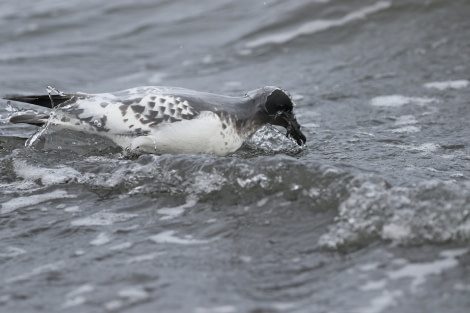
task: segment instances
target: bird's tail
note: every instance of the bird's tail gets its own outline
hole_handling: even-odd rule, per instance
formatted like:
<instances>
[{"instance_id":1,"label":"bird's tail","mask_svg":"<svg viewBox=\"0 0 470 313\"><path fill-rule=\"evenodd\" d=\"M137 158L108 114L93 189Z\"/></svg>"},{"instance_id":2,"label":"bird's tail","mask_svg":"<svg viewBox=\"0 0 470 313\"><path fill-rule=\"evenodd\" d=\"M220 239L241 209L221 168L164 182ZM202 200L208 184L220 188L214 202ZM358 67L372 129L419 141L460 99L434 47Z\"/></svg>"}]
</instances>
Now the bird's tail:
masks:
<instances>
[{"instance_id":1,"label":"bird's tail","mask_svg":"<svg viewBox=\"0 0 470 313\"><path fill-rule=\"evenodd\" d=\"M48 93L47 95L30 95L26 96L20 95L13 95L5 96L4 99L12 101L27 103L47 108L53 108L65 102L77 97L77 95L69 94L65 94L53 87L49 86L46 89ZM18 112L18 114L11 116L9 121L12 123L23 123L41 126L44 125L49 117L49 115L45 113L31 112Z\"/></svg>"},{"instance_id":2,"label":"bird's tail","mask_svg":"<svg viewBox=\"0 0 470 313\"><path fill-rule=\"evenodd\" d=\"M22 102L44 107L49 108L53 108L61 104L74 98L80 98L79 95L70 94L66 94L51 86L47 86L46 91L49 93L46 95L32 95L28 96L16 95L12 95L4 97L6 100Z\"/></svg>"},{"instance_id":3,"label":"bird's tail","mask_svg":"<svg viewBox=\"0 0 470 313\"><path fill-rule=\"evenodd\" d=\"M22 102L48 108L52 108L63 103L72 99L75 95L67 94L59 94L55 95L31 95L27 96L17 95L12 95L4 97L6 100Z\"/></svg>"},{"instance_id":4,"label":"bird's tail","mask_svg":"<svg viewBox=\"0 0 470 313\"><path fill-rule=\"evenodd\" d=\"M18 123L23 123L40 126L45 125L49 117L49 115L44 113L28 112L29 113L24 113L11 116L9 120L10 122L15 124Z\"/></svg>"}]
</instances>

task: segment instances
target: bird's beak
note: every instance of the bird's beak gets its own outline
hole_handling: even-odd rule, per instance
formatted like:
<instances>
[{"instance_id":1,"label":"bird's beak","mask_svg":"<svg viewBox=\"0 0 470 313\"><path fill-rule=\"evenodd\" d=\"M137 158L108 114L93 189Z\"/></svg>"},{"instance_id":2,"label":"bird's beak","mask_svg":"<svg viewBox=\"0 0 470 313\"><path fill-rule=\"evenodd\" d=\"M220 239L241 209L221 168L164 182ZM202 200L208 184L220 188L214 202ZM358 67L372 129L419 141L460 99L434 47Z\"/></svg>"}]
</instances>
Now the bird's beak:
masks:
<instances>
[{"instance_id":1,"label":"bird's beak","mask_svg":"<svg viewBox=\"0 0 470 313\"><path fill-rule=\"evenodd\" d=\"M287 126L285 126L287 130L286 136L291 138L295 140L298 145L301 146L306 143L306 139L305 135L300 131L301 127L297 121L294 114L292 113L286 113L282 114L281 118L285 120Z\"/></svg>"}]
</instances>

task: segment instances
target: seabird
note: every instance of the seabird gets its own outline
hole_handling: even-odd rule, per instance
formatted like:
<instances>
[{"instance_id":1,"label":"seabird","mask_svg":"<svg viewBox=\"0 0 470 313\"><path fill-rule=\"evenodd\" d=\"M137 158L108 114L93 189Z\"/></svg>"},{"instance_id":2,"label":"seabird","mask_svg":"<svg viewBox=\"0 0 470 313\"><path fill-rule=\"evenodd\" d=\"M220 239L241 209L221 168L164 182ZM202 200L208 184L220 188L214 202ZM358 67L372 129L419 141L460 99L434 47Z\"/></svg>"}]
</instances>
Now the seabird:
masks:
<instances>
[{"instance_id":1,"label":"seabird","mask_svg":"<svg viewBox=\"0 0 470 313\"><path fill-rule=\"evenodd\" d=\"M57 94L25 96L6 96L7 100L24 102L52 109L50 114L30 113L15 115L10 118L11 123L26 123L40 126L55 130L66 129L99 135L110 139L116 144L124 149L137 150L157 154L172 153L204 153L224 156L234 152L242 146L243 142L265 124L270 124L284 127L287 131L286 136L291 138L300 146L306 143L306 138L302 132L293 112L293 101L282 89L269 86L254 90L241 97L234 97L196 91L183 88L147 86L129 89L111 93L87 94L83 93L65 94L61 92Z\"/></svg>"}]
</instances>

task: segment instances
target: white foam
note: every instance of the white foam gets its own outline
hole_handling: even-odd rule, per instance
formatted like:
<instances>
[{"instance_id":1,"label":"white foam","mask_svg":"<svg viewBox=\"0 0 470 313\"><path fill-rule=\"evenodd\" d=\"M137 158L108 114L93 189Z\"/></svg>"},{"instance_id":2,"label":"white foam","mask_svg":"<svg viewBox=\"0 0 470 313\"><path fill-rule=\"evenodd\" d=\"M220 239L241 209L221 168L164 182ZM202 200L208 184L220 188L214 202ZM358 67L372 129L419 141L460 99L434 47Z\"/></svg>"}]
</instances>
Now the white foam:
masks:
<instances>
[{"instance_id":1,"label":"white foam","mask_svg":"<svg viewBox=\"0 0 470 313\"><path fill-rule=\"evenodd\" d=\"M460 282L456 283L455 283L453 287L454 290L459 291L470 292L470 284L467 284L467 285Z\"/></svg>"},{"instance_id":2,"label":"white foam","mask_svg":"<svg viewBox=\"0 0 470 313\"><path fill-rule=\"evenodd\" d=\"M10 213L18 209L34 205L48 201L56 199L71 198L75 198L77 195L69 195L66 191L62 190L55 190L49 193L33 195L29 196L20 197L9 200L1 204L0 214L5 214Z\"/></svg>"},{"instance_id":3,"label":"white foam","mask_svg":"<svg viewBox=\"0 0 470 313\"><path fill-rule=\"evenodd\" d=\"M156 257L164 253L160 252L154 252L148 254L138 255L130 258L125 262L128 264L136 263L154 260Z\"/></svg>"},{"instance_id":4,"label":"white foam","mask_svg":"<svg viewBox=\"0 0 470 313\"><path fill-rule=\"evenodd\" d=\"M19 255L25 254L27 252L24 249L12 246L9 246L5 248L3 252L0 252L0 257L3 258L10 258L15 257Z\"/></svg>"},{"instance_id":5,"label":"white foam","mask_svg":"<svg viewBox=\"0 0 470 313\"><path fill-rule=\"evenodd\" d=\"M122 298L124 298L131 302L135 302L144 300L148 298L149 296L148 292L146 292L143 288L139 287L128 287L128 288L120 290L117 294Z\"/></svg>"},{"instance_id":6,"label":"white foam","mask_svg":"<svg viewBox=\"0 0 470 313\"><path fill-rule=\"evenodd\" d=\"M87 293L94 291L95 287L93 285L89 284L85 284L77 288L66 294L65 298L66 298L65 302L62 306L62 308L68 308L84 304L86 302L86 298L82 294Z\"/></svg>"},{"instance_id":7,"label":"white foam","mask_svg":"<svg viewBox=\"0 0 470 313\"><path fill-rule=\"evenodd\" d=\"M72 207L68 207L64 208L64 211L67 212L72 213L80 211L80 207L78 206L70 206Z\"/></svg>"},{"instance_id":8,"label":"white foam","mask_svg":"<svg viewBox=\"0 0 470 313\"><path fill-rule=\"evenodd\" d=\"M384 311L386 309L396 304L396 299L402 296L404 294L400 291L397 291L391 292L384 290L379 296L372 299L368 307L361 308L360 310L357 310L357 312L366 313L380 313Z\"/></svg>"},{"instance_id":9,"label":"white foam","mask_svg":"<svg viewBox=\"0 0 470 313\"><path fill-rule=\"evenodd\" d=\"M451 250L444 251L440 254L443 259L436 260L432 262L414 263L408 264L397 270L388 273L388 277L393 280L404 278L412 278L411 286L411 290L414 291L421 285L425 282L428 276L441 274L443 272L457 266L459 263L456 257L457 257L468 252L468 249L457 249Z\"/></svg>"},{"instance_id":10,"label":"white foam","mask_svg":"<svg viewBox=\"0 0 470 313\"><path fill-rule=\"evenodd\" d=\"M160 233L156 235L150 237L151 240L156 243L162 243L181 244L185 245L200 244L204 244L210 242L206 240L201 240L193 239L192 236L187 236L184 238L182 238L175 236L175 231L171 230L169 230Z\"/></svg>"},{"instance_id":11,"label":"white foam","mask_svg":"<svg viewBox=\"0 0 470 313\"><path fill-rule=\"evenodd\" d=\"M387 285L387 281L384 279L380 279L382 280L374 281L370 281L363 285L359 287L360 290L365 291L369 291L382 290Z\"/></svg>"},{"instance_id":12,"label":"white foam","mask_svg":"<svg viewBox=\"0 0 470 313\"><path fill-rule=\"evenodd\" d=\"M413 126L403 126L405 127L396 128L391 130L392 133L415 133L420 131L421 129L419 127Z\"/></svg>"},{"instance_id":13,"label":"white foam","mask_svg":"<svg viewBox=\"0 0 470 313\"><path fill-rule=\"evenodd\" d=\"M440 147L441 146L435 143L423 143L425 144L417 145L418 146L412 145L401 145L387 144L384 146L396 147L405 150L409 151L422 152L426 153L433 152L439 149Z\"/></svg>"},{"instance_id":14,"label":"white foam","mask_svg":"<svg viewBox=\"0 0 470 313\"><path fill-rule=\"evenodd\" d=\"M41 274L45 273L54 272L58 270L66 264L62 261L58 262L45 264L35 268L29 272L24 273L7 279L4 281L7 283L13 283L23 281L25 281L35 276L41 275Z\"/></svg>"},{"instance_id":15,"label":"white foam","mask_svg":"<svg viewBox=\"0 0 470 313\"><path fill-rule=\"evenodd\" d=\"M382 232L382 236L383 238L392 240L394 242L400 242L405 239L409 237L412 233L410 226L398 224L392 223L394 224L388 224L383 226Z\"/></svg>"},{"instance_id":16,"label":"white foam","mask_svg":"<svg viewBox=\"0 0 470 313\"><path fill-rule=\"evenodd\" d=\"M90 216L74 220L71 223L72 226L96 226L111 225L115 223L129 220L138 216L137 214L115 213L105 212L101 211Z\"/></svg>"},{"instance_id":17,"label":"white foam","mask_svg":"<svg viewBox=\"0 0 470 313\"><path fill-rule=\"evenodd\" d=\"M458 226L457 230L460 235L465 238L470 238L470 220L467 220L467 221ZM468 215L468 210L467 213Z\"/></svg>"},{"instance_id":18,"label":"white foam","mask_svg":"<svg viewBox=\"0 0 470 313\"><path fill-rule=\"evenodd\" d=\"M211 192L220 190L227 181L223 176L215 172L209 173L198 173L198 175L194 177L194 180L192 184L188 186L187 191L192 194L207 194ZM190 203L194 202L194 195L192 199L190 196L186 201Z\"/></svg>"},{"instance_id":19,"label":"white foam","mask_svg":"<svg viewBox=\"0 0 470 313\"><path fill-rule=\"evenodd\" d=\"M409 97L401 95L386 95L384 96L380 96L372 98L370 102L371 106L386 107L398 107L409 104L414 104L422 106L438 101L434 98L420 97Z\"/></svg>"},{"instance_id":20,"label":"white foam","mask_svg":"<svg viewBox=\"0 0 470 313\"><path fill-rule=\"evenodd\" d=\"M308 197L316 199L316 198L320 197L321 193L321 190L318 188L312 187L308 190L303 189L302 193L304 196L308 196Z\"/></svg>"},{"instance_id":21,"label":"white foam","mask_svg":"<svg viewBox=\"0 0 470 313\"><path fill-rule=\"evenodd\" d=\"M91 292L95 290L95 288L93 285L89 284L85 284L77 288L66 294L66 297L70 298L73 297L86 293Z\"/></svg>"},{"instance_id":22,"label":"white foam","mask_svg":"<svg viewBox=\"0 0 470 313\"><path fill-rule=\"evenodd\" d=\"M91 245L98 246L103 245L111 241L111 237L107 233L103 232L99 234L98 235L98 236L90 242Z\"/></svg>"},{"instance_id":23,"label":"white foam","mask_svg":"<svg viewBox=\"0 0 470 313\"><path fill-rule=\"evenodd\" d=\"M124 305L123 301L119 300L115 299L117 300L112 300L104 304L105 309L109 311L115 311L119 309Z\"/></svg>"},{"instance_id":24,"label":"white foam","mask_svg":"<svg viewBox=\"0 0 470 313\"><path fill-rule=\"evenodd\" d=\"M109 311L115 311L123 307L123 306L138 302L143 301L149 298L149 293L141 287L129 287L118 291L118 296L122 299L115 299L108 302L104 304L105 309Z\"/></svg>"},{"instance_id":25,"label":"white foam","mask_svg":"<svg viewBox=\"0 0 470 313\"><path fill-rule=\"evenodd\" d=\"M243 179L239 177L237 178L237 182L241 188L250 188L256 185L261 185L262 187L266 186L269 181L266 175L262 174L258 174L250 178L247 178Z\"/></svg>"},{"instance_id":26,"label":"white foam","mask_svg":"<svg viewBox=\"0 0 470 313\"><path fill-rule=\"evenodd\" d=\"M453 81L448 81L432 82L426 83L423 85L425 88L432 89L437 89L441 91L448 89L460 89L468 87L470 84L469 80L457 80Z\"/></svg>"},{"instance_id":27,"label":"white foam","mask_svg":"<svg viewBox=\"0 0 470 313\"><path fill-rule=\"evenodd\" d=\"M31 181L19 180L21 181L17 181L10 183L0 184L0 189L4 195L13 193L17 194L19 190L25 190L31 192L35 190L39 190L40 189L35 182Z\"/></svg>"},{"instance_id":28,"label":"white foam","mask_svg":"<svg viewBox=\"0 0 470 313\"><path fill-rule=\"evenodd\" d=\"M85 251L80 249L79 249L75 251L73 255L76 256L81 256L85 254Z\"/></svg>"},{"instance_id":29,"label":"white foam","mask_svg":"<svg viewBox=\"0 0 470 313\"><path fill-rule=\"evenodd\" d=\"M269 199L268 197L265 197L257 201L257 205L258 207L262 207L267 203Z\"/></svg>"},{"instance_id":30,"label":"white foam","mask_svg":"<svg viewBox=\"0 0 470 313\"><path fill-rule=\"evenodd\" d=\"M253 259L251 256L243 255L241 255L237 258L239 258L239 260L245 263L251 263Z\"/></svg>"},{"instance_id":31,"label":"white foam","mask_svg":"<svg viewBox=\"0 0 470 313\"><path fill-rule=\"evenodd\" d=\"M415 117L416 116L410 115L402 115L404 116L399 116L396 120L394 124L398 126L407 125L417 124L418 122Z\"/></svg>"},{"instance_id":32,"label":"white foam","mask_svg":"<svg viewBox=\"0 0 470 313\"><path fill-rule=\"evenodd\" d=\"M360 265L358 268L361 271L369 271L374 270L381 264L373 262L375 263L368 263Z\"/></svg>"},{"instance_id":33,"label":"white foam","mask_svg":"<svg viewBox=\"0 0 470 313\"><path fill-rule=\"evenodd\" d=\"M114 251L127 249L131 247L132 247L132 243L130 242L123 242L123 243L115 245L109 248L109 249Z\"/></svg>"},{"instance_id":34,"label":"white foam","mask_svg":"<svg viewBox=\"0 0 470 313\"><path fill-rule=\"evenodd\" d=\"M380 1L372 5L364 7L356 11L351 12L338 19L322 20L316 20L310 21L298 26L297 28L291 30L287 30L283 32L278 32L255 39L246 43L245 47L249 49L257 48L269 44L283 44L303 35L309 35L330 29L335 27L339 27L358 20L366 18L367 16L389 8L391 5L391 1Z\"/></svg>"},{"instance_id":35,"label":"white foam","mask_svg":"<svg viewBox=\"0 0 470 313\"><path fill-rule=\"evenodd\" d=\"M43 185L52 185L61 184L73 180L77 180L83 176L76 170L72 168L64 166L59 166L55 168L44 168L28 164L25 160L14 159L13 162L13 168L16 174L20 177L28 181L33 181L40 180Z\"/></svg>"},{"instance_id":36,"label":"white foam","mask_svg":"<svg viewBox=\"0 0 470 313\"><path fill-rule=\"evenodd\" d=\"M62 306L63 309L69 308L81 305L85 303L86 302L86 298L83 296L77 296L72 298L66 299L66 300L64 304Z\"/></svg>"},{"instance_id":37,"label":"white foam","mask_svg":"<svg viewBox=\"0 0 470 313\"><path fill-rule=\"evenodd\" d=\"M445 250L441 252L440 251L440 256L447 258L455 258L463 255L469 252L469 249L463 248L459 249L457 249Z\"/></svg>"},{"instance_id":38,"label":"white foam","mask_svg":"<svg viewBox=\"0 0 470 313\"><path fill-rule=\"evenodd\" d=\"M160 220L165 220L172 219L184 213L185 210L192 207L197 204L198 200L197 197L193 196L188 196L185 203L179 206L167 208L162 208L157 210L157 213L166 216L161 217Z\"/></svg>"},{"instance_id":39,"label":"white foam","mask_svg":"<svg viewBox=\"0 0 470 313\"><path fill-rule=\"evenodd\" d=\"M194 312L195 313L232 313L237 312L237 311L236 307L229 305L223 305L225 306L221 306L209 308L197 307Z\"/></svg>"},{"instance_id":40,"label":"white foam","mask_svg":"<svg viewBox=\"0 0 470 313\"><path fill-rule=\"evenodd\" d=\"M290 312L294 311L294 307L295 309L297 305L294 303L280 302L276 302L278 303L272 303L271 306L272 308L275 312L280 311L286 311Z\"/></svg>"}]
</instances>

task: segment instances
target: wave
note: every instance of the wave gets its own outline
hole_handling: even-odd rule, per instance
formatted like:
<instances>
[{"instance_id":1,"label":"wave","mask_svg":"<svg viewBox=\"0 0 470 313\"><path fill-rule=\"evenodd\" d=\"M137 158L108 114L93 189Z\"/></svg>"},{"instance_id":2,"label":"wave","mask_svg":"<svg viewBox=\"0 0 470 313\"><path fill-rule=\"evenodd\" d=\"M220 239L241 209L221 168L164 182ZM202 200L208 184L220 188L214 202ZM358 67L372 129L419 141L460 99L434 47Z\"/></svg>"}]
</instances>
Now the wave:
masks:
<instances>
[{"instance_id":1,"label":"wave","mask_svg":"<svg viewBox=\"0 0 470 313\"><path fill-rule=\"evenodd\" d=\"M302 210L313 213L330 212L335 216L318 240L318 247L330 249L347 249L367 245L377 240L383 240L402 245L454 242L462 243L470 240L470 183L437 180L423 181L411 186L392 186L380 176L355 169L303 161L281 154L244 157L236 156L222 158L208 155L142 155L132 159L121 158L116 154L97 156L88 156L80 159L72 152L61 151L49 152L45 161L42 151L23 148L12 151L12 156L2 160L2 167L11 169L14 173L6 176L16 176L23 180L1 185L7 198L2 206L2 213L6 214L23 207L12 200L11 196L22 186L37 195L26 198L43 202L62 190L64 185L80 185L97 193L104 192L109 196L132 197L139 195L153 198L165 195L186 199L186 203L160 210L163 219L171 219L184 213L199 203L212 203L225 207L236 205L254 205L261 207L272 207L276 210L285 210L276 199L286 199L290 207L297 206ZM68 191L66 197L74 197L74 192ZM51 192L51 187L60 189Z\"/></svg>"},{"instance_id":2,"label":"wave","mask_svg":"<svg viewBox=\"0 0 470 313\"><path fill-rule=\"evenodd\" d=\"M363 246L375 240L384 240L401 245L416 245L428 243L466 242L470 241L470 182L456 182L436 180L423 181L411 187L389 186L385 180L375 176L359 176L352 180L347 187L350 196L338 206L338 214L333 225L329 229L319 240L320 247L339 249L355 246Z\"/></svg>"},{"instance_id":3,"label":"wave","mask_svg":"<svg viewBox=\"0 0 470 313\"><path fill-rule=\"evenodd\" d=\"M392 4L390 1L380 1L368 6L366 6L350 12L339 18L333 19L319 19L315 20L299 21L298 17L289 23L283 23L279 21L276 21L276 25L281 25L286 24L280 29L269 29L266 31L252 31L254 32L247 37L251 38L244 44L244 48L249 49L255 49L267 45L280 45L293 40L301 36L310 35L327 30L332 28L344 26L352 22L363 19L370 15L390 8Z\"/></svg>"}]
</instances>

